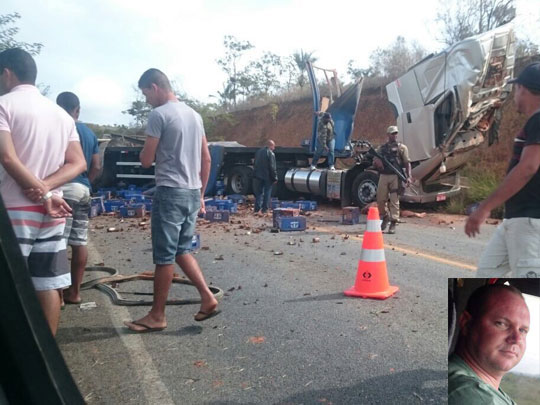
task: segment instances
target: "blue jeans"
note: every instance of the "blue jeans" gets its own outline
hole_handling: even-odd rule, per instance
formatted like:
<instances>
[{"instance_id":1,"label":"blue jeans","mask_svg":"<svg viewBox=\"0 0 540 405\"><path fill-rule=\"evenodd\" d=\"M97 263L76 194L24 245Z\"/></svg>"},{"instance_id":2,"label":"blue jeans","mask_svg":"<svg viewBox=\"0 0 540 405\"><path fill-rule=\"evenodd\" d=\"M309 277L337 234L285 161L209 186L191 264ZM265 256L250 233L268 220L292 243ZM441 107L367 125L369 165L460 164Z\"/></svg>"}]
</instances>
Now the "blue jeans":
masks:
<instances>
[{"instance_id":1,"label":"blue jeans","mask_svg":"<svg viewBox=\"0 0 540 405\"><path fill-rule=\"evenodd\" d=\"M270 204L272 187L273 183L269 180L265 180L254 178L253 181L253 188L256 199L255 200L255 212L262 210L263 213L269 210Z\"/></svg>"},{"instance_id":2,"label":"blue jeans","mask_svg":"<svg viewBox=\"0 0 540 405\"><path fill-rule=\"evenodd\" d=\"M186 189L158 186L154 195L151 216L151 227L153 254L153 258L154 264L174 264L176 256L188 253L192 250L192 240L195 228L197 214L200 208L200 189Z\"/></svg>"},{"instance_id":3,"label":"blue jeans","mask_svg":"<svg viewBox=\"0 0 540 405\"><path fill-rule=\"evenodd\" d=\"M335 139L329 141L326 146L328 147L328 166L334 166L334 157ZM317 148L313 157L311 165L316 166L318 161L320 157L323 153L325 145L320 144L322 143L317 142Z\"/></svg>"}]
</instances>

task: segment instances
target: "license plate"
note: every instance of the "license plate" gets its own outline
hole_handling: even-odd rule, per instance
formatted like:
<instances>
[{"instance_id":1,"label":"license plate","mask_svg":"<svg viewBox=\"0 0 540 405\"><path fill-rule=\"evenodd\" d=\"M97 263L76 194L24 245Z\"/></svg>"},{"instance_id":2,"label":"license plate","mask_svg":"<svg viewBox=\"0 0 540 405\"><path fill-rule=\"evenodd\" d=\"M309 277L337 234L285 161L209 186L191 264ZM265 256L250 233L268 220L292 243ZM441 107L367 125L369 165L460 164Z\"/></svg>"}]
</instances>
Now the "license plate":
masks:
<instances>
[{"instance_id":1,"label":"license plate","mask_svg":"<svg viewBox=\"0 0 540 405\"><path fill-rule=\"evenodd\" d=\"M438 202L447 200L446 199L446 195L444 194L439 194L436 197L436 201Z\"/></svg>"}]
</instances>

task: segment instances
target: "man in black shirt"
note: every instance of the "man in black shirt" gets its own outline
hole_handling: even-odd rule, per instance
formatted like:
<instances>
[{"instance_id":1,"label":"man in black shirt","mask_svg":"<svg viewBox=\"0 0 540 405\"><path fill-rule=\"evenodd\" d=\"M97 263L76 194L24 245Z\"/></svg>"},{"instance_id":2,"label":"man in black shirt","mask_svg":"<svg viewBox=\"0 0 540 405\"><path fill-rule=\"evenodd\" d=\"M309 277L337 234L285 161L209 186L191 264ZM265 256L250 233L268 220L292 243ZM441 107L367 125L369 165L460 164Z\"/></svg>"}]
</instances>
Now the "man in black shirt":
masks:
<instances>
[{"instance_id":1,"label":"man in black shirt","mask_svg":"<svg viewBox=\"0 0 540 405\"><path fill-rule=\"evenodd\" d=\"M254 212L257 213L261 210L263 214L269 209L272 187L277 180L276 162L274 153L275 145L274 141L268 140L265 147L259 149L256 153L254 162L253 189L256 198Z\"/></svg>"},{"instance_id":2,"label":"man in black shirt","mask_svg":"<svg viewBox=\"0 0 540 405\"><path fill-rule=\"evenodd\" d=\"M501 277L512 271L512 277L540 277L540 78L540 63L536 62L527 66L517 78L509 81L514 84L514 101L518 112L525 114L528 118L525 125L515 138L512 156L506 177L496 190L482 202L469 217L465 226L465 232L470 237L474 237L479 231L480 225L489 217L491 210L505 202L505 216L483 254L478 265L477 277Z\"/></svg>"}]
</instances>

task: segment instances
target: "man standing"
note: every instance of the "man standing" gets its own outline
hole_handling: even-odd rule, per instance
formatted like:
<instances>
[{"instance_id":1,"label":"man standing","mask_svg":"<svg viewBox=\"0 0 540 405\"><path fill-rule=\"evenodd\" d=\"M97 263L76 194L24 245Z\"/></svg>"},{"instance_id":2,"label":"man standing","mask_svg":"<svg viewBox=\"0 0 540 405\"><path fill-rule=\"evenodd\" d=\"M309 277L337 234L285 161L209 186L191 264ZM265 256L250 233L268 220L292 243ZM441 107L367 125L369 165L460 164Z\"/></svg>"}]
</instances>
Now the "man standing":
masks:
<instances>
[{"instance_id":1,"label":"man standing","mask_svg":"<svg viewBox=\"0 0 540 405\"><path fill-rule=\"evenodd\" d=\"M380 174L377 191L377 202L380 215L382 220L381 228L383 232L390 221L390 226L388 230L388 234L394 234L397 223L399 219L399 196L400 180L393 170L379 158L375 157L374 164ZM388 126L387 131L388 141L378 149L378 153L384 157L391 165L399 170L405 169L405 175L408 180L406 186L411 182L411 167L407 148L404 144L397 142L398 130L397 126Z\"/></svg>"},{"instance_id":2,"label":"man standing","mask_svg":"<svg viewBox=\"0 0 540 405\"><path fill-rule=\"evenodd\" d=\"M512 155L506 177L495 191L479 204L478 208L469 216L465 226L465 232L470 238L479 233L480 225L489 217L491 210L505 202L504 220L498 227L480 259L477 272L477 277L502 277L511 271L513 277L540 277L540 106L540 63L529 64L517 78L509 81L514 84L514 101L517 111L525 115L528 119L525 125L515 138Z\"/></svg>"},{"instance_id":3,"label":"man standing","mask_svg":"<svg viewBox=\"0 0 540 405\"><path fill-rule=\"evenodd\" d=\"M58 95L56 102L74 119L86 163L86 170L68 183L62 187L64 199L72 209L72 217L67 217L64 235L72 248L71 271L71 286L63 294L63 301L68 304L76 304L81 303L80 290L88 255L87 244L90 203L91 182L95 179L101 168L97 138L90 128L78 121L80 113L80 103L78 98L73 92L64 92Z\"/></svg>"},{"instance_id":4,"label":"man standing","mask_svg":"<svg viewBox=\"0 0 540 405\"><path fill-rule=\"evenodd\" d=\"M143 167L148 168L155 161L156 190L153 201L151 226L154 264L156 265L154 283L154 296L152 308L148 314L139 320L125 323L128 328L136 332L148 332L166 329L165 306L172 281L175 262L179 265L188 278L193 282L201 297L201 307L193 319L200 321L207 319L219 313L216 308L218 303L206 283L201 270L195 258L190 254L198 210L204 211L204 192L209 176L211 160L204 131L202 119L199 114L184 103L178 101L165 74L157 69L149 69L139 79L138 86L145 96L147 101L154 109L149 115L146 131L147 137L139 158Z\"/></svg>"},{"instance_id":5,"label":"man standing","mask_svg":"<svg viewBox=\"0 0 540 405\"><path fill-rule=\"evenodd\" d=\"M328 156L328 165L330 170L335 170L334 161L335 138L334 133L334 123L330 113L326 112L320 114L317 130L317 145L315 153L312 160L311 167L312 170L316 169L317 163L323 152L327 152Z\"/></svg>"},{"instance_id":6,"label":"man standing","mask_svg":"<svg viewBox=\"0 0 540 405\"><path fill-rule=\"evenodd\" d=\"M271 194L273 184L277 182L276 160L273 151L275 148L275 144L273 140L268 140L265 147L261 148L256 152L254 160L254 168L253 189L256 198L254 212L257 213L261 210L264 215L267 212L270 206Z\"/></svg>"},{"instance_id":7,"label":"man standing","mask_svg":"<svg viewBox=\"0 0 540 405\"><path fill-rule=\"evenodd\" d=\"M526 336L529 329L530 316L528 308L520 291L512 287L504 285L487 285L475 290L469 299L467 306L459 320L460 334L455 353L448 359L448 405L503 404L515 404L513 400L499 388L503 376L520 362L526 350Z\"/></svg>"},{"instance_id":8,"label":"man standing","mask_svg":"<svg viewBox=\"0 0 540 405\"><path fill-rule=\"evenodd\" d=\"M73 120L59 107L41 95L35 84L37 70L35 62L30 54L21 49L14 48L0 52L0 164L0 193L4 201L22 252L27 264L40 303L53 335L56 333L60 314L60 291L71 284L67 258L65 240L63 236L65 221L63 217L69 215L70 208L62 198L60 186L84 171L86 166Z\"/></svg>"}]
</instances>

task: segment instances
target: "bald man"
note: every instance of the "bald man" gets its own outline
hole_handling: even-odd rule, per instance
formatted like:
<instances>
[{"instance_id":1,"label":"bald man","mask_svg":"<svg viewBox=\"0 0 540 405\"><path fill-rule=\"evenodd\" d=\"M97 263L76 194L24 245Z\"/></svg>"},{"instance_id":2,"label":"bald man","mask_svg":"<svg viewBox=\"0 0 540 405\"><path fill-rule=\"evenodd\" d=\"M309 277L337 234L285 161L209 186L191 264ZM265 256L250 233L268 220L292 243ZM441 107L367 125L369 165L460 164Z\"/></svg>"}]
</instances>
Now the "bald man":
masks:
<instances>
[{"instance_id":1,"label":"bald man","mask_svg":"<svg viewBox=\"0 0 540 405\"><path fill-rule=\"evenodd\" d=\"M516 404L513 400L499 388L503 376L520 362L526 350L526 338L529 328L530 317L528 308L520 291L513 287L502 285L487 285L475 290L469 299L465 310L459 318L460 334L455 353L448 360L448 401L449 405L498 404Z\"/></svg>"},{"instance_id":2,"label":"bald man","mask_svg":"<svg viewBox=\"0 0 540 405\"><path fill-rule=\"evenodd\" d=\"M269 210L271 194L273 184L277 182L276 160L273 151L275 148L275 144L273 140L268 140L265 147L258 150L255 156L254 167L253 189L256 199L254 212L257 213L260 211L264 214Z\"/></svg>"}]
</instances>

